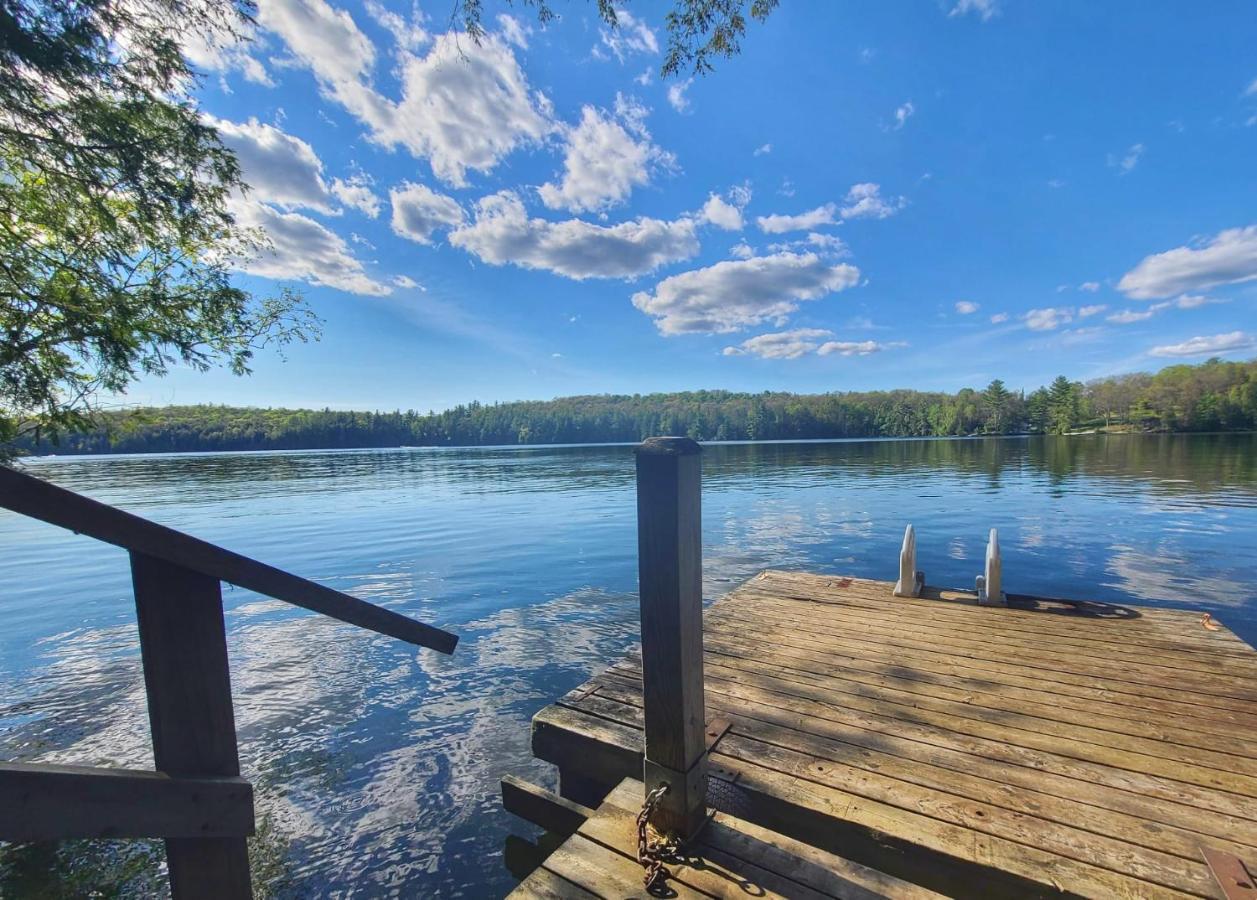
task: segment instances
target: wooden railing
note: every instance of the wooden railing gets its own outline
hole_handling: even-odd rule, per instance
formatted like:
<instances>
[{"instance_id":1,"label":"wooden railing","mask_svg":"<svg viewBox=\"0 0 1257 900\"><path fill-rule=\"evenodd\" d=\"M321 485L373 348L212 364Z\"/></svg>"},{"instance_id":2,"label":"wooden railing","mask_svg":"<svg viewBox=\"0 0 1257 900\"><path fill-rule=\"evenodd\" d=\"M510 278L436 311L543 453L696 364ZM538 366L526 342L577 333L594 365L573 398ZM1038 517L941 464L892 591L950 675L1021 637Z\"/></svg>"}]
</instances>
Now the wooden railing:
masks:
<instances>
[{"instance_id":1,"label":"wooden railing","mask_svg":"<svg viewBox=\"0 0 1257 900\"><path fill-rule=\"evenodd\" d=\"M32 841L77 838L165 838L171 890L175 898L246 898L251 896L246 837L254 832L253 788L240 774L221 593L222 581L388 636L447 654L455 650L457 636L43 481L15 469L0 467L0 507L122 547L129 552L156 771L0 762L0 841Z\"/></svg>"}]
</instances>

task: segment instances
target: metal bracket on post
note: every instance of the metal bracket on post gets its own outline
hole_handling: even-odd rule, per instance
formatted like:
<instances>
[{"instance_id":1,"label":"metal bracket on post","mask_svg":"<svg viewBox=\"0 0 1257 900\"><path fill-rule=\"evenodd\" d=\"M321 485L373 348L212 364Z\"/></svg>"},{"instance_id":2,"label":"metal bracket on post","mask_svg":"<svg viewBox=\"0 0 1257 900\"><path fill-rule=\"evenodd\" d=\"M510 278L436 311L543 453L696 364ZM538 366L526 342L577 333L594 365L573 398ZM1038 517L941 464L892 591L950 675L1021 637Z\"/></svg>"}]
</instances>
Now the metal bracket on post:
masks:
<instances>
[{"instance_id":1,"label":"metal bracket on post","mask_svg":"<svg viewBox=\"0 0 1257 900\"><path fill-rule=\"evenodd\" d=\"M1257 878L1241 859L1230 854L1211 848L1201 847L1202 854L1211 872L1227 900L1257 900Z\"/></svg>"},{"instance_id":2,"label":"metal bracket on post","mask_svg":"<svg viewBox=\"0 0 1257 900\"><path fill-rule=\"evenodd\" d=\"M893 589L893 595L899 597L919 597L924 585L924 573L916 569L916 551L915 532L912 524L907 524L900 554L899 577Z\"/></svg>"},{"instance_id":3,"label":"metal bracket on post","mask_svg":"<svg viewBox=\"0 0 1257 900\"><path fill-rule=\"evenodd\" d=\"M708 723L706 730L705 742L707 755L711 753L722 738L731 729L731 723L728 719L722 718L715 718Z\"/></svg>"},{"instance_id":4,"label":"metal bracket on post","mask_svg":"<svg viewBox=\"0 0 1257 900\"><path fill-rule=\"evenodd\" d=\"M1007 606L1007 598L1002 589L1002 564L997 529L991 528L986 550L984 575L977 576L975 584L979 605L990 606Z\"/></svg>"}]
</instances>

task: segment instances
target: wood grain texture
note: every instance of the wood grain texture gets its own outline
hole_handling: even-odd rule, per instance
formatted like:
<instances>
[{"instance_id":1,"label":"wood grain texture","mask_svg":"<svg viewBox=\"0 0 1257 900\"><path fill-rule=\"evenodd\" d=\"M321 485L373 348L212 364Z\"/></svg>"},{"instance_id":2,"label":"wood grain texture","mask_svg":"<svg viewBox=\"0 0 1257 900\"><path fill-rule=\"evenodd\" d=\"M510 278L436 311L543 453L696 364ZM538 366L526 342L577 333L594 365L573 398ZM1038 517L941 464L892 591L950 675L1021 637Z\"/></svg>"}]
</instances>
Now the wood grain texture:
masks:
<instances>
[{"instance_id":1,"label":"wood grain texture","mask_svg":"<svg viewBox=\"0 0 1257 900\"><path fill-rule=\"evenodd\" d=\"M939 900L940 894L786 837L724 813L716 813L684 851L684 859L670 862L663 890L655 896L722 898L763 898L767 900L880 900ZM647 897L642 887L642 868L637 864L635 816L646 790L641 782L625 778L573 835L509 896L519 898L570 896L571 884L602 898Z\"/></svg>"},{"instance_id":2,"label":"wood grain texture","mask_svg":"<svg viewBox=\"0 0 1257 900\"><path fill-rule=\"evenodd\" d=\"M576 831L584 821L594 813L592 809L513 776L507 775L501 779L500 787L503 806L505 810L549 831L560 834L569 834Z\"/></svg>"},{"instance_id":3,"label":"wood grain texture","mask_svg":"<svg viewBox=\"0 0 1257 900\"><path fill-rule=\"evenodd\" d=\"M701 824L703 815L705 740L701 547L701 461L698 445L687 439L659 438L643 443L636 456L639 571L645 722L645 780L652 785L665 781L670 787L658 808L657 822L664 830L688 835Z\"/></svg>"},{"instance_id":4,"label":"wood grain texture","mask_svg":"<svg viewBox=\"0 0 1257 900\"><path fill-rule=\"evenodd\" d=\"M880 871L960 895L980 882L989 896L1210 897L1218 890L1199 849L1209 845L1244 859L1257 853L1257 653L1225 629L1203 630L1195 613L1016 597L1008 608L978 608L967 592L931 590L924 599L891 598L890 583L768 571L710 606L705 617L705 715L729 719L732 727L712 753L710 764L730 774L741 817L804 842L833 850ZM632 773L642 751L642 666L638 653L634 652L539 714L534 721L534 753L559 764L585 766L603 782Z\"/></svg>"},{"instance_id":5,"label":"wood grain texture","mask_svg":"<svg viewBox=\"0 0 1257 900\"><path fill-rule=\"evenodd\" d=\"M253 793L250 783L238 777L171 777L159 772L42 764L0 763L0 841L44 841L81 838L245 837L254 831Z\"/></svg>"},{"instance_id":6,"label":"wood grain texture","mask_svg":"<svg viewBox=\"0 0 1257 900\"><path fill-rule=\"evenodd\" d=\"M164 560L132 551L131 563L154 756L157 769L171 776L236 776L240 774L219 580ZM242 838L182 838L167 838L166 845L171 888L175 900L252 897L246 841Z\"/></svg>"}]
</instances>

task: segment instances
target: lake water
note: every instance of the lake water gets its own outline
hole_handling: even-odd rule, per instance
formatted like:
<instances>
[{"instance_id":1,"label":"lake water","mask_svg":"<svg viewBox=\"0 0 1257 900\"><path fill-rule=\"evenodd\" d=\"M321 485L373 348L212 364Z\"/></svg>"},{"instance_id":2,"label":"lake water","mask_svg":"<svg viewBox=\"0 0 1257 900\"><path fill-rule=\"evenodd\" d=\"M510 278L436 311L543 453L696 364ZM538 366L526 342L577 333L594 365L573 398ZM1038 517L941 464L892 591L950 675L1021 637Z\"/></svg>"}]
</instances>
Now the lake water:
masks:
<instances>
[{"instance_id":1,"label":"lake water","mask_svg":"<svg viewBox=\"0 0 1257 900\"><path fill-rule=\"evenodd\" d=\"M637 637L635 507L631 447L596 447L403 450L43 459L26 464L42 477L462 635L454 657L439 656L232 588L224 594L243 770L256 785L263 835L254 871L278 896L495 896L511 887L501 852L505 835L533 833L499 809L497 779L509 771L552 785L551 774L528 753L530 716L613 659ZM766 566L894 579L905 522L917 527L919 564L932 585L972 587L989 527L999 527L1008 591L1208 610L1252 644L1257 639L1257 435L1232 436L1090 436L1028 439L880 441L708 446L704 455L704 595L714 599ZM152 763L127 562L123 551L0 511L0 758L146 767ZM106 877L139 892L149 891L160 854L142 845L105 843L66 849L24 848L0 858L0 897L46 890L49 877L78 888Z\"/></svg>"}]
</instances>

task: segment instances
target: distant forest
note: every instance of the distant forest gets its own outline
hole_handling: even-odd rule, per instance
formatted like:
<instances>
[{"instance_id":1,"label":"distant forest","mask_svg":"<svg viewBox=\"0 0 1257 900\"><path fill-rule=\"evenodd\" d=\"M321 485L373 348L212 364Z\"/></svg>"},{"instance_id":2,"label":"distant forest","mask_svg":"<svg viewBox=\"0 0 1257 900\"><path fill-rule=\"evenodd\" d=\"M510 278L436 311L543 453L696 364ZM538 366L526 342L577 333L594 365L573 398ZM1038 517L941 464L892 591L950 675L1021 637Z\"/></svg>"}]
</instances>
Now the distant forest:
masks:
<instances>
[{"instance_id":1,"label":"distant forest","mask_svg":"<svg viewBox=\"0 0 1257 900\"><path fill-rule=\"evenodd\" d=\"M553 400L461 405L443 412L364 412L246 408L207 405L167 407L104 413L97 431L63 436L59 445L28 440L21 450L37 453L113 453L568 443L633 442L654 434L685 434L699 440L761 440L1069 432L1097 428L1152 431L1202 431L1245 430L1257 428L1257 360L1230 363L1214 359L1198 365L1173 365L1154 374L1138 373L1082 383L1063 377L1028 394L1010 391L997 379L981 390L965 388L954 394L908 390L813 394L698 391L664 394L575 396Z\"/></svg>"}]
</instances>

